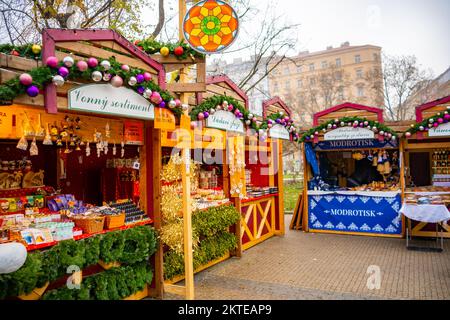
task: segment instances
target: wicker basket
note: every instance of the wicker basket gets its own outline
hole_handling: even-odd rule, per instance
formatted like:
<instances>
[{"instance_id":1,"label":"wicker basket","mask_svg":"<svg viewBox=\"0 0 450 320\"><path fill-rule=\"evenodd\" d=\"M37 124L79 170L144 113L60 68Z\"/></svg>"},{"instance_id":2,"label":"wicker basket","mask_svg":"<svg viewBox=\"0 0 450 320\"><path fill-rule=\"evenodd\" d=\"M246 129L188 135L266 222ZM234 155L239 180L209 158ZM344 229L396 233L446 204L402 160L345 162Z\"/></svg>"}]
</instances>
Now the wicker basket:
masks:
<instances>
[{"instance_id":1,"label":"wicker basket","mask_svg":"<svg viewBox=\"0 0 450 320\"><path fill-rule=\"evenodd\" d=\"M117 228L125 225L125 213L122 212L121 214L117 215L107 215L105 218L105 229L108 229Z\"/></svg>"},{"instance_id":2,"label":"wicker basket","mask_svg":"<svg viewBox=\"0 0 450 320\"><path fill-rule=\"evenodd\" d=\"M85 233L89 233L87 234L100 232L103 230L105 217L103 216L94 216L96 217L82 218L72 218L76 226L82 229L84 234Z\"/></svg>"}]
</instances>

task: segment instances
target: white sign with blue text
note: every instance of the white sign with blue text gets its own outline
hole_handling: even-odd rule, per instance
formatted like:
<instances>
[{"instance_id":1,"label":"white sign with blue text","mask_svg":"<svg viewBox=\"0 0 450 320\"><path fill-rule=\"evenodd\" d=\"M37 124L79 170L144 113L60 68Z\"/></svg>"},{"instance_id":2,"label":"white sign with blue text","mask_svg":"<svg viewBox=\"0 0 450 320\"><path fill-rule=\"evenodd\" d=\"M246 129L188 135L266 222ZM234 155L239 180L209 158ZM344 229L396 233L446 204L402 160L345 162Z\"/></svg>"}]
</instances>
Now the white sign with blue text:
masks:
<instances>
[{"instance_id":1,"label":"white sign with blue text","mask_svg":"<svg viewBox=\"0 0 450 320\"><path fill-rule=\"evenodd\" d=\"M116 88L109 84L87 84L68 90L68 109L97 113L109 114L141 119L154 119L154 106L147 99L130 89L123 87Z\"/></svg>"},{"instance_id":2,"label":"white sign with blue text","mask_svg":"<svg viewBox=\"0 0 450 320\"><path fill-rule=\"evenodd\" d=\"M288 130L283 126L279 124L275 124L269 131L269 136L272 138L274 138L286 140L290 140L290 134Z\"/></svg>"},{"instance_id":3,"label":"white sign with blue text","mask_svg":"<svg viewBox=\"0 0 450 320\"><path fill-rule=\"evenodd\" d=\"M368 129L359 127L353 128L355 127L341 127L328 132L324 134L324 140L342 140L365 139L373 139L374 137L374 132Z\"/></svg>"},{"instance_id":4,"label":"white sign with blue text","mask_svg":"<svg viewBox=\"0 0 450 320\"><path fill-rule=\"evenodd\" d=\"M441 123L438 127L429 129L428 134L430 136L450 136L450 122L442 124Z\"/></svg>"},{"instance_id":5,"label":"white sign with blue text","mask_svg":"<svg viewBox=\"0 0 450 320\"><path fill-rule=\"evenodd\" d=\"M221 129L227 131L231 131L240 133L244 134L244 127L243 122L239 119L231 112L220 110L209 116L206 120L206 126L212 128Z\"/></svg>"}]
</instances>

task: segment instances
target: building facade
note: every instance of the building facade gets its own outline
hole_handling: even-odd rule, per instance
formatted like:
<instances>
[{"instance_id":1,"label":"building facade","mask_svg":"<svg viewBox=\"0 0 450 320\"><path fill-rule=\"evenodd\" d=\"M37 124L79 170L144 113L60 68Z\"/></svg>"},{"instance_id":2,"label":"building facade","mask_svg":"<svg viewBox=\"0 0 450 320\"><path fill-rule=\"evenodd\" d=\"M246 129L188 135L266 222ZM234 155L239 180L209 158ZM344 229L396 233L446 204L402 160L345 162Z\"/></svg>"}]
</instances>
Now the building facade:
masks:
<instances>
[{"instance_id":1,"label":"building facade","mask_svg":"<svg viewBox=\"0 0 450 320\"><path fill-rule=\"evenodd\" d=\"M382 70L381 59L381 47L371 45L353 46L346 42L337 48L329 47L325 50L317 52L300 52L297 56L291 57L275 68L268 78L270 96L278 95L292 108L297 121L306 126L312 124L312 115L317 112L346 101L382 108L383 102L381 75Z\"/></svg>"}]
</instances>

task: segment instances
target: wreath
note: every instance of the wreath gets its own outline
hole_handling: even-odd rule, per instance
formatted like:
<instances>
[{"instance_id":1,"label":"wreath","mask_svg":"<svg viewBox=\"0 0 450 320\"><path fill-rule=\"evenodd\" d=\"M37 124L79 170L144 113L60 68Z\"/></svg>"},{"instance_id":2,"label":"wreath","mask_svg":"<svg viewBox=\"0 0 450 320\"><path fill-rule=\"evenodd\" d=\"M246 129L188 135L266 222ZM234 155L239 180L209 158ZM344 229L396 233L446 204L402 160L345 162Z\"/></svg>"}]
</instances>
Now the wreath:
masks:
<instances>
[{"instance_id":1,"label":"wreath","mask_svg":"<svg viewBox=\"0 0 450 320\"><path fill-rule=\"evenodd\" d=\"M104 235L102 240L100 243L100 259L107 263L114 262L119 260L123 252L125 243L123 232L119 231L111 232Z\"/></svg>"}]
</instances>

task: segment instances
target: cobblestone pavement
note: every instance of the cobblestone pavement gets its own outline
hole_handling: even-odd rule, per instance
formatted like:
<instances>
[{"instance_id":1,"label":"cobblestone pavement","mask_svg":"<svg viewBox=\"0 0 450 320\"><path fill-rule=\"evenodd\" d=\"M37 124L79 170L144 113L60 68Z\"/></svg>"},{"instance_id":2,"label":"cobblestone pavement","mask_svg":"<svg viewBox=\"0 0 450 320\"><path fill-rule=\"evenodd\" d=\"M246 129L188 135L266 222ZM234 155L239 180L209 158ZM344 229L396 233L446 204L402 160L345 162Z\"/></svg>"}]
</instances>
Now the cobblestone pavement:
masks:
<instances>
[{"instance_id":1,"label":"cobblestone pavement","mask_svg":"<svg viewBox=\"0 0 450 320\"><path fill-rule=\"evenodd\" d=\"M410 251L405 248L405 240L388 238L305 233L298 231L287 230L285 237L274 237L244 252L242 258L232 258L195 275L195 291L196 299L359 299L450 299L450 240L444 240L444 253L416 251ZM379 266L381 273L381 284L379 289L369 290L366 283L370 275L367 270L370 265ZM164 299L178 299L182 297L167 294ZM286 226L290 221L290 214L286 218Z\"/></svg>"}]
</instances>

